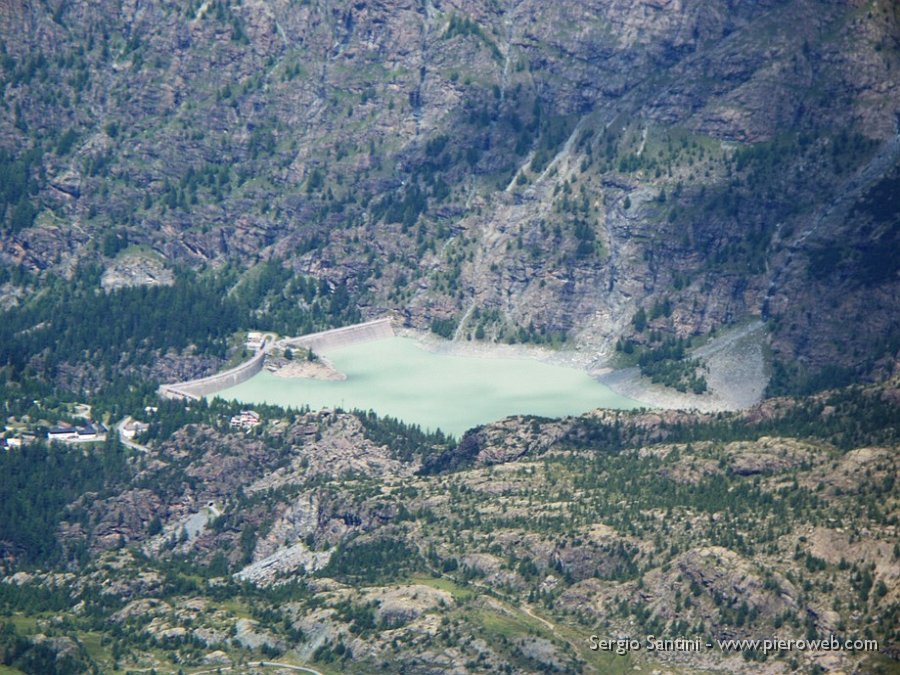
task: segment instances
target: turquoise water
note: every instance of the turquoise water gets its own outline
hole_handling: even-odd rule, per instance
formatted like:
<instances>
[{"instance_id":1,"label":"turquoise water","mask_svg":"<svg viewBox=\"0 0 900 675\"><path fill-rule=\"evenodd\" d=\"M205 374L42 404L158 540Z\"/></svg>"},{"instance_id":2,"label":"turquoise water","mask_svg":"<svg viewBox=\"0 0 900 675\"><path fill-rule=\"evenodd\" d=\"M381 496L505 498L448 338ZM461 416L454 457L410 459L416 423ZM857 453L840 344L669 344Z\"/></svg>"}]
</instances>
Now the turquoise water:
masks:
<instances>
[{"instance_id":1,"label":"turquoise water","mask_svg":"<svg viewBox=\"0 0 900 675\"><path fill-rule=\"evenodd\" d=\"M465 357L429 352L412 339L395 337L331 350L323 352L337 369L348 377L341 382L277 377L266 371L237 386L219 392L217 396L249 403L265 403L297 407L308 405L313 409L339 407L348 410L357 408L395 417L431 430L439 429L457 436L469 428L516 414L528 414L557 417L582 413L599 407L629 409L642 406L639 402L620 396L582 371L524 359Z\"/></svg>"}]
</instances>

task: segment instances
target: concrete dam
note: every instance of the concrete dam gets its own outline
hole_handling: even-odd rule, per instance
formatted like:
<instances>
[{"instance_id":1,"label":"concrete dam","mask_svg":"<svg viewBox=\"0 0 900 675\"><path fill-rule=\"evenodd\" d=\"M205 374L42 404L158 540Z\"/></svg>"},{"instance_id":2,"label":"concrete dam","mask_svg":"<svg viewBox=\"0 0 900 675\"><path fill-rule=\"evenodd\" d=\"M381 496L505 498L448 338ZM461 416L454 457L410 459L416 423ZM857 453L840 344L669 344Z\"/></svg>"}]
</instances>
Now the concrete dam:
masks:
<instances>
[{"instance_id":1,"label":"concrete dam","mask_svg":"<svg viewBox=\"0 0 900 675\"><path fill-rule=\"evenodd\" d=\"M390 318L385 318L292 338L286 338L275 343L268 337L261 349L250 359L229 370L206 377L177 383L160 385L158 392L161 398L197 400L242 383L250 379L262 370L266 356L275 344L282 348L290 348L301 347L315 351L322 351L337 347L347 346L395 336Z\"/></svg>"},{"instance_id":2,"label":"concrete dam","mask_svg":"<svg viewBox=\"0 0 900 675\"><path fill-rule=\"evenodd\" d=\"M227 371L203 378L177 383L161 385L157 393L163 398L197 400L203 397L244 382L260 372L272 343L268 340L263 347L250 359Z\"/></svg>"},{"instance_id":3,"label":"concrete dam","mask_svg":"<svg viewBox=\"0 0 900 675\"><path fill-rule=\"evenodd\" d=\"M282 339L278 344L283 347L302 347L314 351L325 351L333 348L346 346L395 336L390 318L384 318L367 322L293 338Z\"/></svg>"}]
</instances>

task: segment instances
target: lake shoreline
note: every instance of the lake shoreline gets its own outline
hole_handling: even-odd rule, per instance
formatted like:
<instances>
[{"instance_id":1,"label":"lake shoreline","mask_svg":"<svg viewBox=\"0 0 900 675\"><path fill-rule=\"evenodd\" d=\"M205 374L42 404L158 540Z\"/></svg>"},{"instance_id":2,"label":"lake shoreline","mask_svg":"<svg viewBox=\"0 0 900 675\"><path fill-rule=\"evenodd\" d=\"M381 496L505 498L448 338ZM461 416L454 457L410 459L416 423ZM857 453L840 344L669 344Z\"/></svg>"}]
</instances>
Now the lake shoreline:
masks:
<instances>
[{"instance_id":1,"label":"lake shoreline","mask_svg":"<svg viewBox=\"0 0 900 675\"><path fill-rule=\"evenodd\" d=\"M310 361L305 359L286 361L277 365L272 369L266 368L276 377L287 379L307 379L325 381L342 381L347 379L346 375L335 368L329 360L323 356L317 356L316 360Z\"/></svg>"},{"instance_id":2,"label":"lake shoreline","mask_svg":"<svg viewBox=\"0 0 900 675\"><path fill-rule=\"evenodd\" d=\"M422 338L422 334L405 334L399 336L339 347L329 351L325 357L347 380L338 381L333 371L324 380L322 369L311 366L291 365L288 374L302 377L285 377L269 368L243 383L217 393L222 398L239 400L248 405L266 403L290 407L333 408L370 410L430 429L438 429L456 435L476 426L516 415L560 417L582 414L598 408L633 409L643 407L644 403L618 394L583 370L548 362L549 349L539 356L532 351L482 345L476 350Z\"/></svg>"},{"instance_id":3,"label":"lake shoreline","mask_svg":"<svg viewBox=\"0 0 900 675\"><path fill-rule=\"evenodd\" d=\"M362 409L457 435L477 425L517 415L565 417L600 409L664 409L709 412L737 410L748 407L761 399L769 376L765 373L765 326L759 321L744 324L720 335L691 353L701 358L710 389L703 395L684 393L654 383L641 375L637 367L613 369L592 350L554 350L543 346L447 340L436 335L409 329L399 329L396 336L335 348L317 362L275 360L255 378L219 393L224 398L235 398L248 404L267 403L295 407Z\"/></svg>"},{"instance_id":4,"label":"lake shoreline","mask_svg":"<svg viewBox=\"0 0 900 675\"><path fill-rule=\"evenodd\" d=\"M643 403L649 408L711 412L733 411L750 407L761 400L768 381L767 367L761 344L766 334L762 322L754 321L724 333L695 351L695 355L708 360L710 371L707 376L710 386L709 392L700 395L679 391L653 382L642 375L637 367L615 368L605 364L597 365L596 356L580 350L555 350L541 346L517 344L513 345L468 341L451 341L432 334L410 329L399 329L397 335L414 339L424 348L432 352L474 358L503 358L532 360L582 371L621 396Z\"/></svg>"}]
</instances>

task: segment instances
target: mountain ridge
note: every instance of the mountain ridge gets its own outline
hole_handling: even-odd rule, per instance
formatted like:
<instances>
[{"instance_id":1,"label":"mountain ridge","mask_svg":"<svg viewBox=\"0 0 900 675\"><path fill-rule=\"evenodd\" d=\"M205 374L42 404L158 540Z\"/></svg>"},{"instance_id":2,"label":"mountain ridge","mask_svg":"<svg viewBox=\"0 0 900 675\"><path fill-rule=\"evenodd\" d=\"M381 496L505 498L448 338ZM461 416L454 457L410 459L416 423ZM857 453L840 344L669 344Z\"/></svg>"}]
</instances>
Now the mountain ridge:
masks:
<instances>
[{"instance_id":1,"label":"mountain ridge","mask_svg":"<svg viewBox=\"0 0 900 675\"><path fill-rule=\"evenodd\" d=\"M527 2L502 7L474 2L343 6L338 3L192 3L179 11L164 2L137 7L63 2L54 10L13 2L0 15L5 40L4 79L8 106L0 138L20 164L26 147L42 152L38 168L30 159L31 192L8 203L1 255L9 262L64 270L125 243L147 246L173 266L251 265L273 257L291 270L347 287L368 317L384 309L404 312L410 325L427 329L435 320L453 323L456 335L506 341L567 336L577 346L596 346L609 359L619 338L648 343L632 325L634 313L668 301L673 313L653 326L675 337L696 335L757 314L771 321L774 348L789 388L833 365L852 378L885 376L879 358L895 359L896 329L870 318L895 314L896 266L886 259L874 279L852 247L897 234L896 210L873 221L846 197L847 223L829 222L812 241L802 234L817 216L813 205L828 194L862 196L896 167L895 153L874 172L859 168L897 142L897 11L874 3L845 4L795 0L769 3L556 3L549 11ZM818 247L837 247L844 269L826 302L806 287ZM864 329L824 320L838 292ZM888 331L878 354L857 335ZM793 326L794 305L809 306L808 319Z\"/></svg>"}]
</instances>

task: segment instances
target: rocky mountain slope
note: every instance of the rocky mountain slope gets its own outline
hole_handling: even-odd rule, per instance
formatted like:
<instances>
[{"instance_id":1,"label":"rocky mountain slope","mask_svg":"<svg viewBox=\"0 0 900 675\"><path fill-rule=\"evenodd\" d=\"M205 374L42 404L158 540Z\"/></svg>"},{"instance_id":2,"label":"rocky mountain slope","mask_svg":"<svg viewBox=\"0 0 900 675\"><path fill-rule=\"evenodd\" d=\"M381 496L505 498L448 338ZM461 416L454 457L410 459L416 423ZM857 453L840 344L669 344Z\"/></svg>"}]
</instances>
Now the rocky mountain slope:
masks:
<instances>
[{"instance_id":1,"label":"rocky mountain slope","mask_svg":"<svg viewBox=\"0 0 900 675\"><path fill-rule=\"evenodd\" d=\"M0 452L0 672L272 672L266 662L333 672L896 672L898 656L898 255L900 231L900 7L884 0L557 0L186 0L6 0L0 4L0 387L7 427ZM247 329L297 334L387 315L457 342L536 343L591 371L627 365L713 412L598 412L560 420L515 417L471 430L458 441L368 413L258 408L263 422L248 433L229 426L239 404L157 401L156 380L194 377L242 359ZM64 446L36 441L53 424L82 420L85 411L112 426L127 415L150 424L137 443ZM805 651L721 648L725 639L826 638L830 635L878 647ZM704 640L697 652L649 652L646 636ZM639 640L641 649L591 650L591 636ZM631 369L608 374L619 387L647 385ZM771 360L771 398L757 402Z\"/></svg>"},{"instance_id":2,"label":"rocky mountain slope","mask_svg":"<svg viewBox=\"0 0 900 675\"><path fill-rule=\"evenodd\" d=\"M671 0L566 2L394 1L371 3L271 0L146 3L72 0L38 3L15 0L0 7L3 103L0 144L5 181L0 255L6 263L69 272L77 263L98 260L115 269L118 256L143 248L171 267L237 264L246 268L265 258L349 291L368 317L393 309L418 328L436 324L456 338L549 341L566 339L605 362L623 336L639 346L658 346L665 337L699 335L754 315L768 320L777 361L775 391L891 374L896 364L897 240L898 102L900 98L897 6L886 2ZM644 331L633 321L642 310L650 319ZM12 286L2 293L11 303L20 296Z\"/></svg>"},{"instance_id":3,"label":"rocky mountain slope","mask_svg":"<svg viewBox=\"0 0 900 675\"><path fill-rule=\"evenodd\" d=\"M155 421L145 448L118 465L106 448L105 483L70 496L34 527L42 536L0 541L6 575L0 578L0 611L14 622L0 636L0 655L21 666L49 651L105 673L151 668L188 671L265 660L308 665L323 672L699 672L894 672L898 653L897 431L897 383L832 392L810 399L775 399L737 415L603 411L559 421L517 418L474 430L457 445L366 414L266 412L263 428L249 435L228 429L229 408L223 404L197 408L168 434ZM645 636L710 640L761 638L876 640L879 648L831 651L704 648L698 652L648 652ZM590 650L590 635L639 640L641 648L622 653ZM30 483L57 461L51 458L15 469Z\"/></svg>"}]
</instances>

